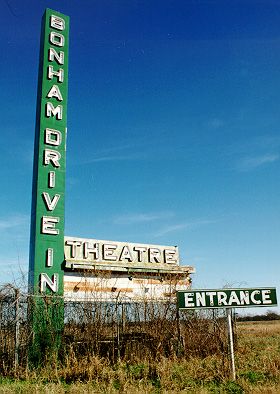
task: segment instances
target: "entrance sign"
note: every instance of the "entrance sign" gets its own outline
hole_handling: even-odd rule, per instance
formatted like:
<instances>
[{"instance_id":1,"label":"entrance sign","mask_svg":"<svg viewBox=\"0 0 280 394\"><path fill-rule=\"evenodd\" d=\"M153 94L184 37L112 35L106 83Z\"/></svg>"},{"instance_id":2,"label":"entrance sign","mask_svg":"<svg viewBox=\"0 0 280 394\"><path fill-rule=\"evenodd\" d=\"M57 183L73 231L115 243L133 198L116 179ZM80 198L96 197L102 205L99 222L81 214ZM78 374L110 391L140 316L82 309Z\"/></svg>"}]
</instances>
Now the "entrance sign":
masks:
<instances>
[{"instance_id":1,"label":"entrance sign","mask_svg":"<svg viewBox=\"0 0 280 394\"><path fill-rule=\"evenodd\" d=\"M29 290L35 294L50 294L63 295L64 230L64 205L65 183L65 158L67 107L68 81L68 52L69 30L69 17L46 8L42 23L39 76L37 100L36 126L34 152L33 181L31 224L30 257L29 270Z\"/></svg>"},{"instance_id":2,"label":"entrance sign","mask_svg":"<svg viewBox=\"0 0 280 394\"><path fill-rule=\"evenodd\" d=\"M229 340L229 351L231 366L232 379L236 381L236 375L234 351L234 340L232 322L232 308L255 307L261 306L268 307L277 306L276 288L272 288L250 288L222 289L216 290L210 289L182 291L177 291L177 302L178 308L182 310L191 309L226 308L227 312L228 342Z\"/></svg>"},{"instance_id":3,"label":"entrance sign","mask_svg":"<svg viewBox=\"0 0 280 394\"><path fill-rule=\"evenodd\" d=\"M177 291L177 298L179 309L222 308L253 307L263 306L268 307L273 306L277 306L276 288L248 288L244 289L239 288L235 289L227 289L213 290L209 289L205 290Z\"/></svg>"}]
</instances>

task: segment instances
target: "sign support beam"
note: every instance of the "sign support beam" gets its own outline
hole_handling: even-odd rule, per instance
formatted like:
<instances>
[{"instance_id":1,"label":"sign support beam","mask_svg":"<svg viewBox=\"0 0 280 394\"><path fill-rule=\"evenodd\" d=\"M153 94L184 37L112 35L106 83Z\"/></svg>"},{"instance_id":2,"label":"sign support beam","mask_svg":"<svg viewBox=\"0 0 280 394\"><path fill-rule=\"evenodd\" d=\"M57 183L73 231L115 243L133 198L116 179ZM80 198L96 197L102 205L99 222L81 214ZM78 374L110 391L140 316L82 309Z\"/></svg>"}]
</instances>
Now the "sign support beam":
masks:
<instances>
[{"instance_id":1,"label":"sign support beam","mask_svg":"<svg viewBox=\"0 0 280 394\"><path fill-rule=\"evenodd\" d=\"M234 339L233 335L232 318L232 311L231 307L226 309L227 317L228 336L229 346L229 352L231 365L232 379L234 382L236 379L235 358L234 353Z\"/></svg>"}]
</instances>

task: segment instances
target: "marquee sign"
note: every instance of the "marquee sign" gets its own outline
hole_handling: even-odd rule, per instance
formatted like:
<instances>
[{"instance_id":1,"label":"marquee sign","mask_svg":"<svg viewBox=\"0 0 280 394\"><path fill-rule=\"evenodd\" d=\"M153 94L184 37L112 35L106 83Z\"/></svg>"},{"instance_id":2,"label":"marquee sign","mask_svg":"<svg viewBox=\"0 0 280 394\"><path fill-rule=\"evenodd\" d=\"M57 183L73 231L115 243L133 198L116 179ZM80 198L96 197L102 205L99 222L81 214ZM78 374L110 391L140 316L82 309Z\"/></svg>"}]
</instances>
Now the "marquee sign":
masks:
<instances>
[{"instance_id":1,"label":"marquee sign","mask_svg":"<svg viewBox=\"0 0 280 394\"><path fill-rule=\"evenodd\" d=\"M66 268L76 267L80 264L80 268L87 267L87 269L91 265L107 265L109 269L114 267L127 266L134 266L150 268L163 268L172 270L178 268L179 262L179 257L178 248L175 246L165 246L142 244L119 242L90 239L67 237L65 237L65 241L64 250L65 254Z\"/></svg>"},{"instance_id":2,"label":"marquee sign","mask_svg":"<svg viewBox=\"0 0 280 394\"><path fill-rule=\"evenodd\" d=\"M63 294L64 228L65 163L68 80L68 52L69 30L69 17L52 10L47 9L43 17L41 40L41 46L39 76L37 100L36 129L34 155L31 227L29 281L30 290L36 294L40 293Z\"/></svg>"},{"instance_id":3,"label":"marquee sign","mask_svg":"<svg viewBox=\"0 0 280 394\"><path fill-rule=\"evenodd\" d=\"M64 251L65 255L64 292L65 299L70 301L129 302L164 302L176 298L176 290L190 289L190 274L194 272L194 268L190 266L180 266L178 247L135 243L120 242L70 237L65 237Z\"/></svg>"},{"instance_id":4,"label":"marquee sign","mask_svg":"<svg viewBox=\"0 0 280 394\"><path fill-rule=\"evenodd\" d=\"M255 307L262 306L268 307L271 306L277 306L276 288L246 288L244 289L238 288L236 289L204 290L177 291L178 308L183 309L217 308Z\"/></svg>"}]
</instances>

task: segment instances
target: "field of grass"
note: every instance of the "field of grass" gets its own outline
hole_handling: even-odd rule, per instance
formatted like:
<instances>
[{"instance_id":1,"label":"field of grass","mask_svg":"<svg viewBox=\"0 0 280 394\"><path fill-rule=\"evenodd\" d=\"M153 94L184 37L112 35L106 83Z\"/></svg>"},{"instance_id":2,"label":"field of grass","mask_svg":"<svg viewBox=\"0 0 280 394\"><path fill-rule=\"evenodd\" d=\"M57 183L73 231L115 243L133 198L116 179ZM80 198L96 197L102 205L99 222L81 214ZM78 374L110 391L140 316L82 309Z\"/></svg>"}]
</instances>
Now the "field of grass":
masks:
<instances>
[{"instance_id":1,"label":"field of grass","mask_svg":"<svg viewBox=\"0 0 280 394\"><path fill-rule=\"evenodd\" d=\"M269 321L267 322L243 322L237 324L237 340L235 353L237 376L236 382L231 381L229 363L227 354L216 354L203 357L175 357L169 358L161 357L154 360L137 360L133 362L120 361L114 364L102 358L88 355L82 358L76 358L75 353L69 354L63 364L51 363L43 368L32 370L19 370L14 378L0 378L0 393L45 393L49 394L72 393L129 393L134 394L167 393L193 393L197 394L212 393L256 393L273 394L280 393L280 321Z\"/></svg>"}]
</instances>

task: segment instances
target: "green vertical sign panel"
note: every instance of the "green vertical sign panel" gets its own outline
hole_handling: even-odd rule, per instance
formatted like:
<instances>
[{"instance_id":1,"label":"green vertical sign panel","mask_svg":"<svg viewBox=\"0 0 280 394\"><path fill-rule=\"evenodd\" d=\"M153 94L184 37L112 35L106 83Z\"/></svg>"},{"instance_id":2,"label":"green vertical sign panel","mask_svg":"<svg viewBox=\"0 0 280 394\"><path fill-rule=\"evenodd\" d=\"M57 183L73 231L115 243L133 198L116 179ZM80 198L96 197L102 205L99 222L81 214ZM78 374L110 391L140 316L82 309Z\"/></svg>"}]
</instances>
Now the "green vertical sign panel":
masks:
<instances>
[{"instance_id":1,"label":"green vertical sign panel","mask_svg":"<svg viewBox=\"0 0 280 394\"><path fill-rule=\"evenodd\" d=\"M45 326L41 321L39 325L38 316L48 304L46 320L50 323L61 325L63 321L63 273L64 251L64 215L65 181L67 118L68 72L69 24L69 17L50 9L46 9L42 23L39 74L37 100L36 125L34 153L32 204L31 221L30 258L29 267L29 290L34 296L36 307L33 311L34 330L36 335L36 320L38 325ZM59 308L49 306L54 298L60 299ZM47 303L42 300L49 298Z\"/></svg>"}]
</instances>

